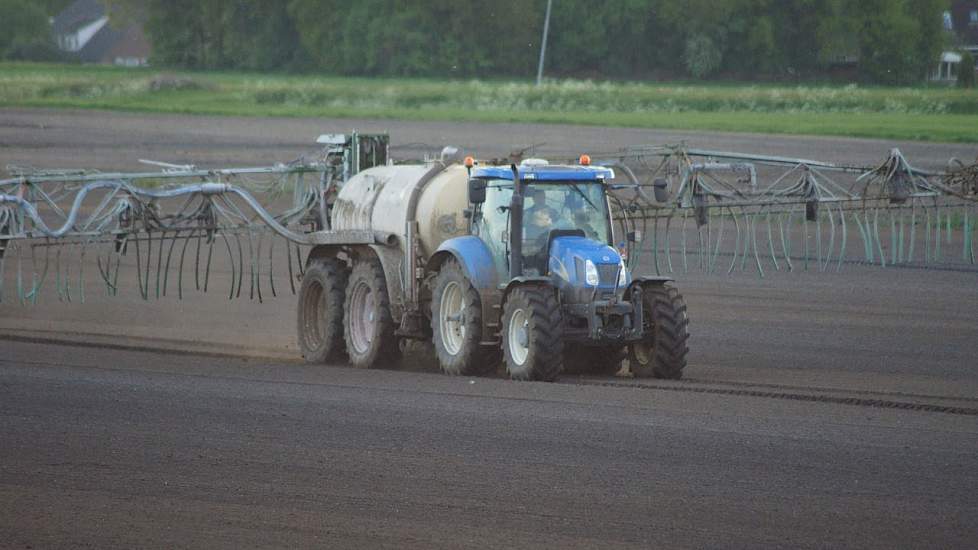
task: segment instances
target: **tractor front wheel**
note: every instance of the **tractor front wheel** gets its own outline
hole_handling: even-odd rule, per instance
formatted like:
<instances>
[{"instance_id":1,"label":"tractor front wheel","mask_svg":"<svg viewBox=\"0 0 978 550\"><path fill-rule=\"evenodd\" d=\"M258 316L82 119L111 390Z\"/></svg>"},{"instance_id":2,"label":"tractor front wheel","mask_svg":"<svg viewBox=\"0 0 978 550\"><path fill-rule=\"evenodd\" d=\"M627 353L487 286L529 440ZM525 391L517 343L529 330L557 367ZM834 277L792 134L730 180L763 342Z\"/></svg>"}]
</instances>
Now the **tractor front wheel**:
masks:
<instances>
[{"instance_id":1,"label":"tractor front wheel","mask_svg":"<svg viewBox=\"0 0 978 550\"><path fill-rule=\"evenodd\" d=\"M563 334L560 310L553 289L544 285L534 286L527 285L513 290L507 298L504 308L502 328L502 345L507 371L512 379L521 380L552 381L558 379L563 367Z\"/></svg>"},{"instance_id":2,"label":"tractor front wheel","mask_svg":"<svg viewBox=\"0 0 978 550\"><path fill-rule=\"evenodd\" d=\"M647 284L642 287L643 305L643 340L629 346L629 367L634 376L640 378L681 379L686 364L688 332L688 320L685 302L678 290L670 285L662 284Z\"/></svg>"}]
</instances>

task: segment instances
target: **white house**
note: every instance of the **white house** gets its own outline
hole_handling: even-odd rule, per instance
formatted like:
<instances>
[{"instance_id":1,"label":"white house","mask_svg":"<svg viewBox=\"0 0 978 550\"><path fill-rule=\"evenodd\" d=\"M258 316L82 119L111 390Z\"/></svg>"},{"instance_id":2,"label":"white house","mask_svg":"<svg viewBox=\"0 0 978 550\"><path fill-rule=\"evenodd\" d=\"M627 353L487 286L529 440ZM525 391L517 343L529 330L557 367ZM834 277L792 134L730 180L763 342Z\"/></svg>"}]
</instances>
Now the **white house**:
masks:
<instances>
[{"instance_id":1,"label":"white house","mask_svg":"<svg viewBox=\"0 0 978 550\"><path fill-rule=\"evenodd\" d=\"M951 9L945 12L943 16L945 30L949 33L957 50L969 52L974 58L978 59L978 1L972 0L955 0L951 5ZM961 67L962 55L954 51L947 51L942 53L939 65L931 76L931 80L952 83L956 81L961 71L968 70L977 71L978 67Z\"/></svg>"},{"instance_id":2,"label":"white house","mask_svg":"<svg viewBox=\"0 0 978 550\"><path fill-rule=\"evenodd\" d=\"M110 24L108 14L102 3L97 0L77 0L52 19L52 29L56 41L60 49L75 56L83 62L129 66L141 66L147 64L150 53L150 45L143 32L141 25L133 24L123 28L115 28Z\"/></svg>"}]
</instances>

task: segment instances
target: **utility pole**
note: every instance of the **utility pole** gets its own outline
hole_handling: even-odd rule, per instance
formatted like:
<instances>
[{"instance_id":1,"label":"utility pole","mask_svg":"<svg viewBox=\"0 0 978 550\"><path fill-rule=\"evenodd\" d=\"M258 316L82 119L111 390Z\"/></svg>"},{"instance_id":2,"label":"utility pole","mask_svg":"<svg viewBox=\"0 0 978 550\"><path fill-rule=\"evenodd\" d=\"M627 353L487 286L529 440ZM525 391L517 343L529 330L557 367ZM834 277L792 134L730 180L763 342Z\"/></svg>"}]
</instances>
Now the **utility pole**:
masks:
<instances>
[{"instance_id":1,"label":"utility pole","mask_svg":"<svg viewBox=\"0 0 978 550\"><path fill-rule=\"evenodd\" d=\"M545 18L545 22L543 32L536 83L538 87L542 82L546 48L548 37L549 25L551 13L552 0L548 0Z\"/></svg>"}]
</instances>

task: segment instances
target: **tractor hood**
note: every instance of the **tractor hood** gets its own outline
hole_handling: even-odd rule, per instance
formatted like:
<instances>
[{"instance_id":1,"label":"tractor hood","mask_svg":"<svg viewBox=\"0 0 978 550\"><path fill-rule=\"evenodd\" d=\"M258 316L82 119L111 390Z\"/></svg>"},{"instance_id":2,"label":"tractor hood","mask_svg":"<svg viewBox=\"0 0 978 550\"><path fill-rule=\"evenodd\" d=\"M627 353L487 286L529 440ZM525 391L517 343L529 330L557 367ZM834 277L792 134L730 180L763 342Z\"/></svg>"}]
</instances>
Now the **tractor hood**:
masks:
<instances>
[{"instance_id":1,"label":"tractor hood","mask_svg":"<svg viewBox=\"0 0 978 550\"><path fill-rule=\"evenodd\" d=\"M567 286L578 288L592 288L613 289L619 281L619 272L623 265L621 255L613 248L605 244L579 236L562 236L553 239L550 250L549 269L558 287ZM627 273L623 284L618 285L623 289L629 280ZM595 267L589 269L588 262Z\"/></svg>"}]
</instances>

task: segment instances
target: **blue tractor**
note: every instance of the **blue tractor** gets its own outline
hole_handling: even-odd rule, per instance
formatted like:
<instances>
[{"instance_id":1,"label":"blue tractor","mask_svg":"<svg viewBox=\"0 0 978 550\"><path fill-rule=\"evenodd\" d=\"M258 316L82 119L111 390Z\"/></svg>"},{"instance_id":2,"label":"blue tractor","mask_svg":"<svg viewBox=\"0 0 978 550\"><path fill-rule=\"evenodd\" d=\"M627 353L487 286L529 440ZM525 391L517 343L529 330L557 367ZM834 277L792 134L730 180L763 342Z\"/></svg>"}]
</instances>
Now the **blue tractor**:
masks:
<instances>
[{"instance_id":1,"label":"blue tractor","mask_svg":"<svg viewBox=\"0 0 978 550\"><path fill-rule=\"evenodd\" d=\"M686 364L688 322L683 298L666 277L634 277L616 247L608 196L614 172L609 168L580 165L560 166L534 160L520 165L477 167L471 170L468 184L469 234L444 241L429 263L428 270L436 274L430 285L432 338L441 366L448 372L473 373L492 368L501 353L507 371L513 379L554 381L562 372L610 374L618 371L627 353L631 372L637 377L680 378Z\"/></svg>"}]
</instances>

